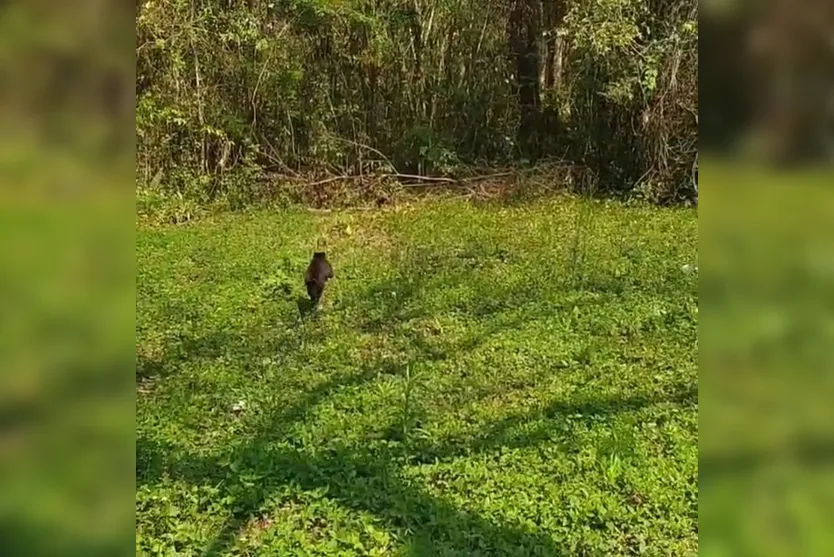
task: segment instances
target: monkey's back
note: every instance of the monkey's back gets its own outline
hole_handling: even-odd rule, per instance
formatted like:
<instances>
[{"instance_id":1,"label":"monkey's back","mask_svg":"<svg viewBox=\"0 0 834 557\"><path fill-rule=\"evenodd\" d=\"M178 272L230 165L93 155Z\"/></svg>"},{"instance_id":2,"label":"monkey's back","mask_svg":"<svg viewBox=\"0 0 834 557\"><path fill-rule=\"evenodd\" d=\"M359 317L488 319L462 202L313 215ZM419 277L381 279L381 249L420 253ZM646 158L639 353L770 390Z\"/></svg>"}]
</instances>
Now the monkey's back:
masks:
<instances>
[{"instance_id":1,"label":"monkey's back","mask_svg":"<svg viewBox=\"0 0 834 557\"><path fill-rule=\"evenodd\" d=\"M305 283L309 284L314 283L320 285L324 285L327 280L332 277L332 269L328 261L325 259L313 258L305 273Z\"/></svg>"},{"instance_id":2,"label":"monkey's back","mask_svg":"<svg viewBox=\"0 0 834 557\"><path fill-rule=\"evenodd\" d=\"M305 283L308 294L313 302L317 304L322 295L327 280L333 277L332 269L324 254L315 254L305 273Z\"/></svg>"}]
</instances>

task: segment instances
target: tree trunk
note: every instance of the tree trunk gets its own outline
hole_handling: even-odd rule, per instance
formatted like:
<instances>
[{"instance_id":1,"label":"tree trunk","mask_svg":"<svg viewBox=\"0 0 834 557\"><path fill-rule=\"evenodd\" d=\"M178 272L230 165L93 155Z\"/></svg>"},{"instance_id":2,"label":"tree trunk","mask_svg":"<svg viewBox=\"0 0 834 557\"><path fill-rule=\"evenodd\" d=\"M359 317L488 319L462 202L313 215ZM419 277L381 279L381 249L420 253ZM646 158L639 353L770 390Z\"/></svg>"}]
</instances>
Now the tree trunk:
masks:
<instances>
[{"instance_id":1,"label":"tree trunk","mask_svg":"<svg viewBox=\"0 0 834 557\"><path fill-rule=\"evenodd\" d=\"M518 97L520 116L518 131L518 144L524 154L535 160L538 155L539 138L537 133L541 110L540 89L540 59L538 38L540 34L540 0L513 0L509 19L508 32L511 52L515 58L518 88Z\"/></svg>"},{"instance_id":2,"label":"tree trunk","mask_svg":"<svg viewBox=\"0 0 834 557\"><path fill-rule=\"evenodd\" d=\"M542 0L542 20L543 34L545 38L544 51L544 65L541 82L545 92L557 93L561 85L563 39L559 33L566 14L566 8L564 0Z\"/></svg>"}]
</instances>

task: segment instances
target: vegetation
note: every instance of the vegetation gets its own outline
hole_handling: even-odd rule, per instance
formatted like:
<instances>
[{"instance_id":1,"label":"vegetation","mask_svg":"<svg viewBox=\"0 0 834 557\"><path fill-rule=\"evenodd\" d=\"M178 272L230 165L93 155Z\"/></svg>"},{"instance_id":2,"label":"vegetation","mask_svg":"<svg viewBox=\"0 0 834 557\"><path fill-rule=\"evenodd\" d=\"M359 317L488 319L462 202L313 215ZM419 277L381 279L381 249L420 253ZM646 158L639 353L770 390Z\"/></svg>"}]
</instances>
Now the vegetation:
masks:
<instances>
[{"instance_id":1,"label":"vegetation","mask_svg":"<svg viewBox=\"0 0 834 557\"><path fill-rule=\"evenodd\" d=\"M445 200L381 210L334 213L289 212L225 215L178 227L140 228L138 235L137 330L137 554L390 555L619 555L640 553L686 555L697 554L697 222L692 209L650 208L566 198L514 206ZM328 252L336 273L318 312L309 312L300 279L313 244Z\"/></svg>"},{"instance_id":2,"label":"vegetation","mask_svg":"<svg viewBox=\"0 0 834 557\"><path fill-rule=\"evenodd\" d=\"M348 194L373 200L402 180L402 174L462 177L558 161L560 171L549 176L560 187L642 196L655 201L676 201L693 197L692 179L697 149L697 1L691 0L512 0L505 2L418 0L248 0L244 3L213 0L149 0L139 3L137 15L137 153L140 202L152 206L163 201L199 206L219 200L236 208L256 201L325 203ZM345 178L322 183L323 176Z\"/></svg>"}]
</instances>

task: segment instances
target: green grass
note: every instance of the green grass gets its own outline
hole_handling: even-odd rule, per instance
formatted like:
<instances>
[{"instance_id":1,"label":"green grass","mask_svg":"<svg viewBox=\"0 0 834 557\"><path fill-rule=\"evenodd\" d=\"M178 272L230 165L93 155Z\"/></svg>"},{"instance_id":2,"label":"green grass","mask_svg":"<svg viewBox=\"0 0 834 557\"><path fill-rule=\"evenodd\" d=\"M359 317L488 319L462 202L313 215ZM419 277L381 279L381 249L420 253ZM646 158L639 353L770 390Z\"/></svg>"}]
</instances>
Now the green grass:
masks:
<instances>
[{"instance_id":1,"label":"green grass","mask_svg":"<svg viewBox=\"0 0 834 557\"><path fill-rule=\"evenodd\" d=\"M693 210L648 208L561 199L514 207L446 201L375 212L319 214L295 212L226 216L175 228L142 228L137 234L137 553L149 555L580 555L693 555L697 553L697 218ZM326 249L336 272L317 314L304 311L301 277L308 258L315 249Z\"/></svg>"},{"instance_id":2,"label":"green grass","mask_svg":"<svg viewBox=\"0 0 834 557\"><path fill-rule=\"evenodd\" d=\"M700 551L703 556L748 555L767 556L834 555L834 536L829 526L834 495L834 467L832 463L834 371L831 349L834 344L831 250L834 239L834 204L831 169L797 168L778 170L743 162L702 157L702 176L706 176L710 194L701 197L700 230L700 305L703 311L700 327L699 505Z\"/></svg>"}]
</instances>

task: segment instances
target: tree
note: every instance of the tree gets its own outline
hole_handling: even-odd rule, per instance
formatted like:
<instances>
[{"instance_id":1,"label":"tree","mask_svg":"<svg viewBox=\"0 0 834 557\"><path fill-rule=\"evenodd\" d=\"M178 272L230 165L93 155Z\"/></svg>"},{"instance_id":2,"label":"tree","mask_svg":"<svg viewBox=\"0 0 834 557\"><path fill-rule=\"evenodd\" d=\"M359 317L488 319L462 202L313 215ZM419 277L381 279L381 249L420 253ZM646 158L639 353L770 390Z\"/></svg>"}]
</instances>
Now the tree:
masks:
<instances>
[{"instance_id":1,"label":"tree","mask_svg":"<svg viewBox=\"0 0 834 557\"><path fill-rule=\"evenodd\" d=\"M540 0L513 0L508 23L508 31L510 48L515 60L517 89L520 116L517 135L517 141L524 155L534 159L538 158L540 141L538 130L541 117L540 70L540 59L539 42L541 22L541 7Z\"/></svg>"}]
</instances>

